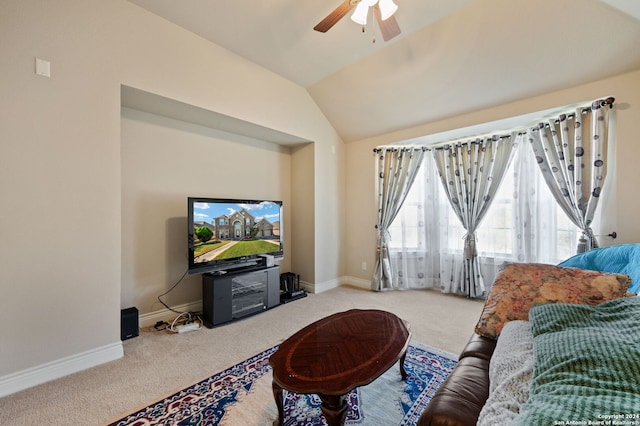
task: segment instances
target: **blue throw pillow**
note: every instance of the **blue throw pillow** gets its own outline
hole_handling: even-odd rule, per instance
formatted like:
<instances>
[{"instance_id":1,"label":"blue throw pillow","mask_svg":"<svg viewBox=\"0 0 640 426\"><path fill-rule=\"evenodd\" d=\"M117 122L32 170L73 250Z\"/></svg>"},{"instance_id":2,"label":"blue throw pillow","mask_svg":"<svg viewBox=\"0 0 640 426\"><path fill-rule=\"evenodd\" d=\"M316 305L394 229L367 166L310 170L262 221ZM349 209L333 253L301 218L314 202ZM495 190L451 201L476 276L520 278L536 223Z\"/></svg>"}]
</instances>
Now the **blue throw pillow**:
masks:
<instances>
[{"instance_id":1,"label":"blue throw pillow","mask_svg":"<svg viewBox=\"0 0 640 426\"><path fill-rule=\"evenodd\" d=\"M560 263L558 266L579 268L596 271L624 274L631 276L631 282L627 291L640 294L640 244L624 244L614 246L597 248L574 256Z\"/></svg>"}]
</instances>

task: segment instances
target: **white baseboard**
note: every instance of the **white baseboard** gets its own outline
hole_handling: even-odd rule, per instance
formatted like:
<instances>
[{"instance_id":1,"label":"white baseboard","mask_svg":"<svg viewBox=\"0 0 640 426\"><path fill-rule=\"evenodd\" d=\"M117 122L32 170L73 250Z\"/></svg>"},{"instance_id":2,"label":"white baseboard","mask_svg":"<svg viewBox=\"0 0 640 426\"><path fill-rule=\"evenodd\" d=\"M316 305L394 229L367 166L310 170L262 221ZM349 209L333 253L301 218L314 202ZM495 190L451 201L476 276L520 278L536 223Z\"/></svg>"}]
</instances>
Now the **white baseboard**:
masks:
<instances>
[{"instance_id":1,"label":"white baseboard","mask_svg":"<svg viewBox=\"0 0 640 426\"><path fill-rule=\"evenodd\" d=\"M0 398L16 392L53 380L108 362L121 358L124 354L122 342L121 341L90 350L31 368L4 376L0 378Z\"/></svg>"},{"instance_id":2,"label":"white baseboard","mask_svg":"<svg viewBox=\"0 0 640 426\"><path fill-rule=\"evenodd\" d=\"M315 286L314 284L303 281L300 281L300 288L304 290L305 292L315 294L313 293L317 293L315 290Z\"/></svg>"},{"instance_id":3,"label":"white baseboard","mask_svg":"<svg viewBox=\"0 0 640 426\"><path fill-rule=\"evenodd\" d=\"M368 290L371 290L371 279L367 280L354 277L346 276L345 277L341 277L340 281L341 285L349 285L360 288Z\"/></svg>"},{"instance_id":4,"label":"white baseboard","mask_svg":"<svg viewBox=\"0 0 640 426\"><path fill-rule=\"evenodd\" d=\"M139 327L150 327L155 325L159 321L165 321L170 322L177 317L178 314L166 308L164 309L144 314L139 316ZM175 311L182 312L198 312L202 311L202 299L194 302L172 307Z\"/></svg>"},{"instance_id":5,"label":"white baseboard","mask_svg":"<svg viewBox=\"0 0 640 426\"><path fill-rule=\"evenodd\" d=\"M307 285L312 286L313 291L310 292L315 293L320 293L340 286L340 279L332 279L334 280L325 281L320 283L310 284Z\"/></svg>"},{"instance_id":6,"label":"white baseboard","mask_svg":"<svg viewBox=\"0 0 640 426\"><path fill-rule=\"evenodd\" d=\"M371 290L371 281L353 277L348 276L344 276L336 279L314 284L301 281L300 285L302 289L309 293L320 293L331 289L336 288L342 285L349 285L368 290Z\"/></svg>"}]
</instances>

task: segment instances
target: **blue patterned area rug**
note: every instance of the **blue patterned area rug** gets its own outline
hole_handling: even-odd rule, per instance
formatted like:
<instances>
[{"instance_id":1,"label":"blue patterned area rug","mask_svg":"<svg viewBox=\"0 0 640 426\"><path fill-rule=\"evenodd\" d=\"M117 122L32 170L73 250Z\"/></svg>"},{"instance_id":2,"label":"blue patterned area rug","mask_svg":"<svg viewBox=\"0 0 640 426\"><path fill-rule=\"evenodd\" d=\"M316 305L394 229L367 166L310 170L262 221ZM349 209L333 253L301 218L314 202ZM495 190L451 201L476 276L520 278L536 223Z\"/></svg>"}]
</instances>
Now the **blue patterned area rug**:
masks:
<instances>
[{"instance_id":1,"label":"blue patterned area rug","mask_svg":"<svg viewBox=\"0 0 640 426\"><path fill-rule=\"evenodd\" d=\"M268 362L270 355L277 350L275 346L232 367L110 424L121 426L166 425L221 425L225 426L248 425L271 425L278 416L271 388L271 369ZM400 379L399 365L394 366L371 384L356 389L348 395L349 407L345 425L415 425L420 415L437 389L443 382L456 364L456 356L438 349L412 342L408 349L405 365L408 376L405 382ZM299 395L285 391L284 404L285 426L315 426L327 425L320 411L320 399L315 395Z\"/></svg>"}]
</instances>

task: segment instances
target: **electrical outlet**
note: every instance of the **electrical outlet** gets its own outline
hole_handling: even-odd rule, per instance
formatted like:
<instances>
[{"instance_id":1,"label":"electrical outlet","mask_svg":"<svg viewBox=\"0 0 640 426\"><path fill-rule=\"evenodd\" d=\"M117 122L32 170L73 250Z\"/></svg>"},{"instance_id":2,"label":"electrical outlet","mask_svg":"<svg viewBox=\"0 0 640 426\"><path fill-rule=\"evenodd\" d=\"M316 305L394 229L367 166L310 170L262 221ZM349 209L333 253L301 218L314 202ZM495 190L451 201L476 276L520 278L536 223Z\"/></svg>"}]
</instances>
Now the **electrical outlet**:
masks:
<instances>
[{"instance_id":1,"label":"electrical outlet","mask_svg":"<svg viewBox=\"0 0 640 426\"><path fill-rule=\"evenodd\" d=\"M367 263L363 261L361 267L362 265L362 270L367 270Z\"/></svg>"}]
</instances>

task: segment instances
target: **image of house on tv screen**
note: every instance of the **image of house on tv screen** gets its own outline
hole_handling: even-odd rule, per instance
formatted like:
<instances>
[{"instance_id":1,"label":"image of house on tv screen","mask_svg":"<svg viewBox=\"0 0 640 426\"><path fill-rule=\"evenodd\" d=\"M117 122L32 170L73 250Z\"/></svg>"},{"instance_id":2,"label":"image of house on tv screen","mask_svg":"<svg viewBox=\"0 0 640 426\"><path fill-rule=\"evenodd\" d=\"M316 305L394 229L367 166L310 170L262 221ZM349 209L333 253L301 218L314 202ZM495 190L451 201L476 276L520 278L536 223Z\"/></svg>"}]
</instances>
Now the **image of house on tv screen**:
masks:
<instances>
[{"instance_id":1,"label":"image of house on tv screen","mask_svg":"<svg viewBox=\"0 0 640 426\"><path fill-rule=\"evenodd\" d=\"M216 260L234 259L240 257L272 253L281 251L280 238L280 204L266 201L253 204L227 203L194 203L194 262L198 263Z\"/></svg>"}]
</instances>

